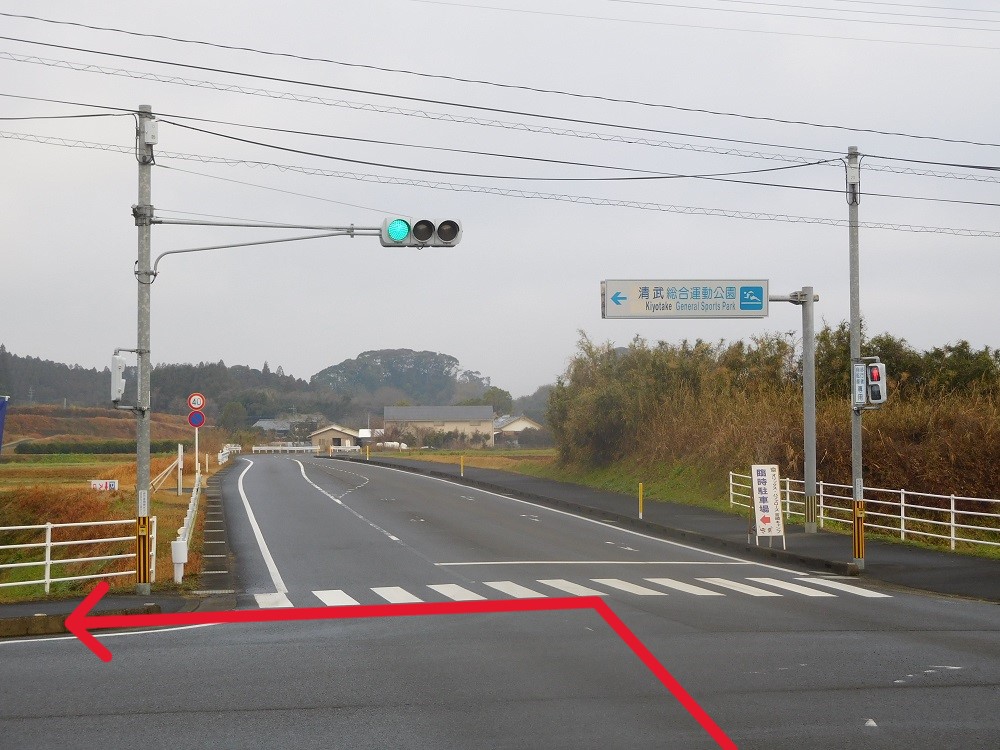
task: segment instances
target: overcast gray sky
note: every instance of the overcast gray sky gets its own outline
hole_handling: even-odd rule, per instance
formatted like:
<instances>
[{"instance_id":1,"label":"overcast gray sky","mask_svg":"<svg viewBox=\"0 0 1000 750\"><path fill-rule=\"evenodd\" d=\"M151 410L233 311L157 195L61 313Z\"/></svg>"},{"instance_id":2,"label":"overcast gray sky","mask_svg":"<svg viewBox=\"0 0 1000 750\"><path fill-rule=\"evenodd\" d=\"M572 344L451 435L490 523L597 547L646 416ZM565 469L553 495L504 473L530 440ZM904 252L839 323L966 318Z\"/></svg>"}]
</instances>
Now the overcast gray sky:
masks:
<instances>
[{"instance_id":1,"label":"overcast gray sky","mask_svg":"<svg viewBox=\"0 0 1000 750\"><path fill-rule=\"evenodd\" d=\"M152 290L153 364L208 361L277 367L301 378L370 349L406 347L449 353L518 397L556 379L573 354L580 329L597 341L727 339L800 329L799 308L777 303L763 320L601 320L599 285L602 279L767 278L773 295L812 285L821 296L816 315L833 324L848 318L848 234L842 156L852 144L863 153L861 217L861 234L861 305L871 334L888 331L922 350L966 338L975 346L1000 347L1000 172L966 167L999 167L1000 5L979 0L906 2L839 0L687 0L664 2L514 0L337 2L6 2L0 11L326 60L317 62L0 15L0 118L91 114L119 111L24 99L30 97L129 110L148 103L161 119L152 197L158 216L371 226L391 214L461 218L465 232L459 248L383 249L375 238L333 239L167 257ZM115 347L135 347L136 232L129 209L137 198L133 118L113 118L0 120L0 272L0 341L14 353L103 369ZM287 235L288 230L167 227L153 228L153 252ZM768 185L701 179L607 180L611 177L717 174L788 167L833 159L832 163L729 177ZM182 128L180 124L331 158L282 151ZM319 137L250 129L251 125L324 134ZM985 230L986 236L965 236L952 230Z\"/></svg>"}]
</instances>

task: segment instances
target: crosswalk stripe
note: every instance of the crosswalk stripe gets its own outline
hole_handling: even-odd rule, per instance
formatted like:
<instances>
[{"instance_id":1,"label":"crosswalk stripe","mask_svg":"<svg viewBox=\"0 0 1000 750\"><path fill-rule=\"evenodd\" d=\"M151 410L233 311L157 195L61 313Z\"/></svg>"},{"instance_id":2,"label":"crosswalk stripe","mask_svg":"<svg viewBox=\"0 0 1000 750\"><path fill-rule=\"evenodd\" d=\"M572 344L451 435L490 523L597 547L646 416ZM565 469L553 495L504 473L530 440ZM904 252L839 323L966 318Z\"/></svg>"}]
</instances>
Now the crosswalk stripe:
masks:
<instances>
[{"instance_id":1,"label":"crosswalk stripe","mask_svg":"<svg viewBox=\"0 0 1000 750\"><path fill-rule=\"evenodd\" d=\"M799 578L798 580L806 581L812 584L830 588L869 598L892 598L891 595L869 590L859 587L824 578Z\"/></svg>"},{"instance_id":2,"label":"crosswalk stripe","mask_svg":"<svg viewBox=\"0 0 1000 750\"><path fill-rule=\"evenodd\" d=\"M515 598L545 598L546 595L510 581L496 581L494 582L484 582L485 585Z\"/></svg>"},{"instance_id":3,"label":"crosswalk stripe","mask_svg":"<svg viewBox=\"0 0 1000 750\"><path fill-rule=\"evenodd\" d=\"M766 590L746 584L721 578L698 578L697 580L757 597L779 597L783 595L776 592Z\"/></svg>"},{"instance_id":4,"label":"crosswalk stripe","mask_svg":"<svg viewBox=\"0 0 1000 750\"><path fill-rule=\"evenodd\" d=\"M746 580L754 581L811 597L836 597L836 595L826 591L821 591L790 582L779 579L766 577L750 577Z\"/></svg>"},{"instance_id":5,"label":"crosswalk stripe","mask_svg":"<svg viewBox=\"0 0 1000 750\"><path fill-rule=\"evenodd\" d=\"M645 580L655 584L674 589L680 591L700 596L726 596L721 592L715 591L683 582L668 578L646 578Z\"/></svg>"},{"instance_id":6,"label":"crosswalk stripe","mask_svg":"<svg viewBox=\"0 0 1000 750\"><path fill-rule=\"evenodd\" d=\"M630 593L642 596L667 596L665 592L652 589L625 581L618 579L609 578L605 579L589 579L596 583Z\"/></svg>"},{"instance_id":7,"label":"crosswalk stripe","mask_svg":"<svg viewBox=\"0 0 1000 750\"><path fill-rule=\"evenodd\" d=\"M570 594L578 596L605 596L607 593L562 579L539 579L538 583L549 586Z\"/></svg>"},{"instance_id":8,"label":"crosswalk stripe","mask_svg":"<svg viewBox=\"0 0 1000 750\"><path fill-rule=\"evenodd\" d=\"M370 589L389 603L418 603L423 601L401 587L391 587L377 587Z\"/></svg>"},{"instance_id":9,"label":"crosswalk stripe","mask_svg":"<svg viewBox=\"0 0 1000 750\"><path fill-rule=\"evenodd\" d=\"M311 592L322 601L325 605L330 606L358 605L359 602L341 590L322 590Z\"/></svg>"},{"instance_id":10,"label":"crosswalk stripe","mask_svg":"<svg viewBox=\"0 0 1000 750\"><path fill-rule=\"evenodd\" d=\"M438 584L434 585L428 585L429 588L455 601L485 600L484 597L461 586L456 584Z\"/></svg>"},{"instance_id":11,"label":"crosswalk stripe","mask_svg":"<svg viewBox=\"0 0 1000 750\"><path fill-rule=\"evenodd\" d=\"M293 607L293 605L284 592L274 592L272 593L253 594L256 600L259 608L263 609L268 608L274 608Z\"/></svg>"}]
</instances>

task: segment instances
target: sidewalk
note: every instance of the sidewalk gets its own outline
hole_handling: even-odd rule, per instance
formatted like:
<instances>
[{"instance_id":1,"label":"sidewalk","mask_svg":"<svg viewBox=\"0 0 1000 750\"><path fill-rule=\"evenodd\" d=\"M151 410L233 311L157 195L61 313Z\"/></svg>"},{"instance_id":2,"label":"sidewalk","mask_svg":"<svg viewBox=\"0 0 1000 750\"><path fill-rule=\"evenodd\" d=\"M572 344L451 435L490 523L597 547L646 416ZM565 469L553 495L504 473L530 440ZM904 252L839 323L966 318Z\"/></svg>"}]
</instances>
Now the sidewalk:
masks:
<instances>
[{"instance_id":1,"label":"sidewalk","mask_svg":"<svg viewBox=\"0 0 1000 750\"><path fill-rule=\"evenodd\" d=\"M1000 603L1000 561L920 548L866 537L864 570L860 572L854 564L851 535L822 531L807 535L801 525L786 525L786 550L782 550L780 537L773 539L771 548L763 537L760 546L747 541L748 522L746 518L704 508L662 501L645 501L643 522L637 519L637 497L496 470L466 467L462 478L458 465L405 459L377 458L369 462L436 476L553 507L570 509L635 530L666 536L672 539L735 554L749 554L777 564L802 564L814 570L844 575L856 575L895 586ZM365 463L364 458L340 457L336 459Z\"/></svg>"}]
</instances>

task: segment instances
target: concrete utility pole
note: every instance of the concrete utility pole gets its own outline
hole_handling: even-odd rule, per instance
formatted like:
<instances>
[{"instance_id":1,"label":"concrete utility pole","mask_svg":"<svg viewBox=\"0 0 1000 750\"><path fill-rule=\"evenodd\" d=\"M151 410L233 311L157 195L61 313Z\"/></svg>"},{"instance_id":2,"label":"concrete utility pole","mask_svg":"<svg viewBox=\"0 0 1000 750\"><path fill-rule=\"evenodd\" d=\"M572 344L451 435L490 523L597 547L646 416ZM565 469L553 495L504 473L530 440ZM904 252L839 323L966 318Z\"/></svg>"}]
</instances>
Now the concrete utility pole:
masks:
<instances>
[{"instance_id":1,"label":"concrete utility pole","mask_svg":"<svg viewBox=\"0 0 1000 750\"><path fill-rule=\"evenodd\" d=\"M153 163L153 145L157 142L156 125L150 105L140 105L138 114L136 140L136 156L138 163L138 202L132 210L138 232L138 260L136 270L138 293L137 348L138 373L137 420L137 495L136 499L137 573L136 594L146 595L150 594L149 571L150 550L149 545L150 427L150 378L151 374L150 351L150 287L152 282L151 263L151 223L153 212L151 201L151 167Z\"/></svg>"},{"instance_id":2,"label":"concrete utility pole","mask_svg":"<svg viewBox=\"0 0 1000 750\"><path fill-rule=\"evenodd\" d=\"M860 303L859 240L860 168L857 146L850 146L847 155L847 200L849 209L850 299L850 342L852 398L852 475L853 497L853 550L854 562L860 571L864 569L864 514L862 451L862 408L865 402L857 403L857 384L859 376L863 379L865 375L861 358L861 326Z\"/></svg>"}]
</instances>

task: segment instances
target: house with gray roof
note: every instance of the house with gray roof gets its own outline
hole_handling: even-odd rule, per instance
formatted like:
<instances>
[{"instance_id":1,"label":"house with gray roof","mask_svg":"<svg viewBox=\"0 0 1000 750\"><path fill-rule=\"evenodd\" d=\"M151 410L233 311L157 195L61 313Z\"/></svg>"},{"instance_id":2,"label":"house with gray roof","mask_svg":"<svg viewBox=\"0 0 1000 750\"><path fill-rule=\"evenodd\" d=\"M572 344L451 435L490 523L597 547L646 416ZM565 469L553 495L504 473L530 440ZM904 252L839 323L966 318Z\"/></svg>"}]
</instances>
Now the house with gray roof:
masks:
<instances>
[{"instance_id":1,"label":"house with gray roof","mask_svg":"<svg viewBox=\"0 0 1000 750\"><path fill-rule=\"evenodd\" d=\"M494 414L492 406L453 406L442 406L384 407L384 424L386 432L411 433L419 437L431 432L449 433L456 432L470 439L481 438L486 446L493 447L493 422Z\"/></svg>"}]
</instances>

